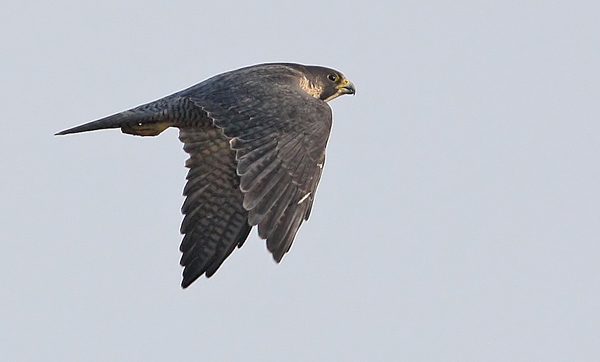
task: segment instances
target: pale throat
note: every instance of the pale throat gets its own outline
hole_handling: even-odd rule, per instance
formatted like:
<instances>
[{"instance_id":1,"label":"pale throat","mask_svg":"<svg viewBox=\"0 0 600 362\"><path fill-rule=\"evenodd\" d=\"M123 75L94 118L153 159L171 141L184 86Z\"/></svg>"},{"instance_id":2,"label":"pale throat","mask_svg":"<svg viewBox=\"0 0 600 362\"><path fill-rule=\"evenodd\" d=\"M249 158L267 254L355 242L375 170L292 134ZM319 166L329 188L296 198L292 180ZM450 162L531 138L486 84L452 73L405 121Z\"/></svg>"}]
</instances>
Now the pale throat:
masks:
<instances>
[{"instance_id":1,"label":"pale throat","mask_svg":"<svg viewBox=\"0 0 600 362\"><path fill-rule=\"evenodd\" d=\"M323 85L319 83L315 84L310 81L307 77L303 76L300 80L299 84L302 89L312 96L319 99L323 91Z\"/></svg>"}]
</instances>

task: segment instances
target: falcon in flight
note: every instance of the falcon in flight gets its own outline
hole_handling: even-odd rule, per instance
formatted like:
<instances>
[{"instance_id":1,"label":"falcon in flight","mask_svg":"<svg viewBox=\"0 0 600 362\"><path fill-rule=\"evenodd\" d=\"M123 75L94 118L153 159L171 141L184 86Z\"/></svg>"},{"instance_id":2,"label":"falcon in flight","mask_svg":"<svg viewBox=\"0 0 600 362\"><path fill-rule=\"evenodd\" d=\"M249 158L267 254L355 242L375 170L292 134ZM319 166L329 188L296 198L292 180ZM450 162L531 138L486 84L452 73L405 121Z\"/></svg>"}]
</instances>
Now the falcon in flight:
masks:
<instances>
[{"instance_id":1,"label":"falcon in flight","mask_svg":"<svg viewBox=\"0 0 600 362\"><path fill-rule=\"evenodd\" d=\"M285 253L289 250L299 228L309 217L325 159L325 151L332 124L332 112L327 102L341 95L355 93L355 86L340 72L329 68L288 63L273 63L256 65L220 74L182 91L126 111L57 133L61 135L119 127L123 133L141 136L156 136L169 127L177 127L184 149L190 156L185 165L189 170L183 193L186 198L182 207L183 219L180 231L184 235L180 246L183 271L182 287L186 288L201 275L212 276L235 248L243 245L252 227L258 225L258 234L266 243L276 262L280 262Z\"/></svg>"}]
</instances>

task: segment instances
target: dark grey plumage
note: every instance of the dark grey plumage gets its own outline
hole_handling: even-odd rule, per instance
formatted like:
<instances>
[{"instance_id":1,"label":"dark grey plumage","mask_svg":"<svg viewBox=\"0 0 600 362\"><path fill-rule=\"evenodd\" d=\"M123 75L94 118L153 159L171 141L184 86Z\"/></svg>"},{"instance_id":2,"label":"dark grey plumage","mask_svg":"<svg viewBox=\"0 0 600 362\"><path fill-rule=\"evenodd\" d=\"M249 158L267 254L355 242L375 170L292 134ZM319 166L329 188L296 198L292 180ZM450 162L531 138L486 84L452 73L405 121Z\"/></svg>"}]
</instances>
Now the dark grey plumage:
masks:
<instances>
[{"instance_id":1,"label":"dark grey plumage","mask_svg":"<svg viewBox=\"0 0 600 362\"><path fill-rule=\"evenodd\" d=\"M267 240L267 247L278 263L289 249L302 222L309 217L325 158L325 150L332 123L332 112L326 102L340 95L355 93L355 87L340 72L322 67L280 63L258 65L223 73L175 94L99 120L57 133L61 135L108 128L120 128L125 133L144 136L156 136L170 126L180 129L179 137L190 157L186 162L189 172L183 193L186 197L182 210L184 217L181 227L183 238L180 248L182 252L181 264L184 268L182 286L187 287L201 275L212 276L234 249L242 246L253 226L258 225L259 236Z\"/></svg>"}]
</instances>

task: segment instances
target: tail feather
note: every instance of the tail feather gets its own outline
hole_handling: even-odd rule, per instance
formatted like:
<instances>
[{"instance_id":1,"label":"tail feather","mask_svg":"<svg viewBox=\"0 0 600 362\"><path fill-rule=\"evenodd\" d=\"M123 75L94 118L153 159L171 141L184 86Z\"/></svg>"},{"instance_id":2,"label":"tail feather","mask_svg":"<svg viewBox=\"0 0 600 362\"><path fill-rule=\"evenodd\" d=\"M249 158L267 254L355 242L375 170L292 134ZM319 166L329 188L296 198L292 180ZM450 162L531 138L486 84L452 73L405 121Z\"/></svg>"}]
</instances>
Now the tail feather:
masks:
<instances>
[{"instance_id":1,"label":"tail feather","mask_svg":"<svg viewBox=\"0 0 600 362\"><path fill-rule=\"evenodd\" d=\"M94 121L81 125L56 133L55 135L63 135L105 129L116 128L120 128L136 121L136 118L146 118L140 115L130 111L127 111L113 115Z\"/></svg>"},{"instance_id":2,"label":"tail feather","mask_svg":"<svg viewBox=\"0 0 600 362\"><path fill-rule=\"evenodd\" d=\"M133 110L129 110L94 121L72 128L57 133L54 135L63 135L98 130L116 128L121 128L123 133L144 136L156 136L167 128L173 124L157 119L161 115L153 112L141 112Z\"/></svg>"}]
</instances>

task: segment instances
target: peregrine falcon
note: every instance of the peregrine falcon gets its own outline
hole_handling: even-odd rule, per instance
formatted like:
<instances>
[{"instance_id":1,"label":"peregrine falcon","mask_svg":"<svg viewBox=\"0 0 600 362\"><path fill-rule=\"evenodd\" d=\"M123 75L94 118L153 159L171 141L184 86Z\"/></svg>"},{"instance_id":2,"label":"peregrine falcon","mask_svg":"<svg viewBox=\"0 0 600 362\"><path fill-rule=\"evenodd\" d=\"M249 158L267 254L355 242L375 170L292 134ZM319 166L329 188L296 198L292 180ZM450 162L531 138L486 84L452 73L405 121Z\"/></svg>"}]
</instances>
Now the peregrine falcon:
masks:
<instances>
[{"instance_id":1,"label":"peregrine falcon","mask_svg":"<svg viewBox=\"0 0 600 362\"><path fill-rule=\"evenodd\" d=\"M355 86L340 72L329 68L288 63L273 63L250 66L217 75L191 87L152 102L85 124L57 133L61 135L119 127L123 133L141 136L156 136L169 127L179 128L179 136L189 157L185 164L189 170L183 194L186 198L181 209L184 216L180 231L184 235L180 247L182 254L180 264L184 267L182 285L184 289L202 275L210 278L235 248L243 245L252 227L258 225L258 234L265 242L275 261L279 263L290 247L299 228L309 217L325 159L325 151L332 124L332 112L327 102L341 95L355 93Z\"/></svg>"}]
</instances>

